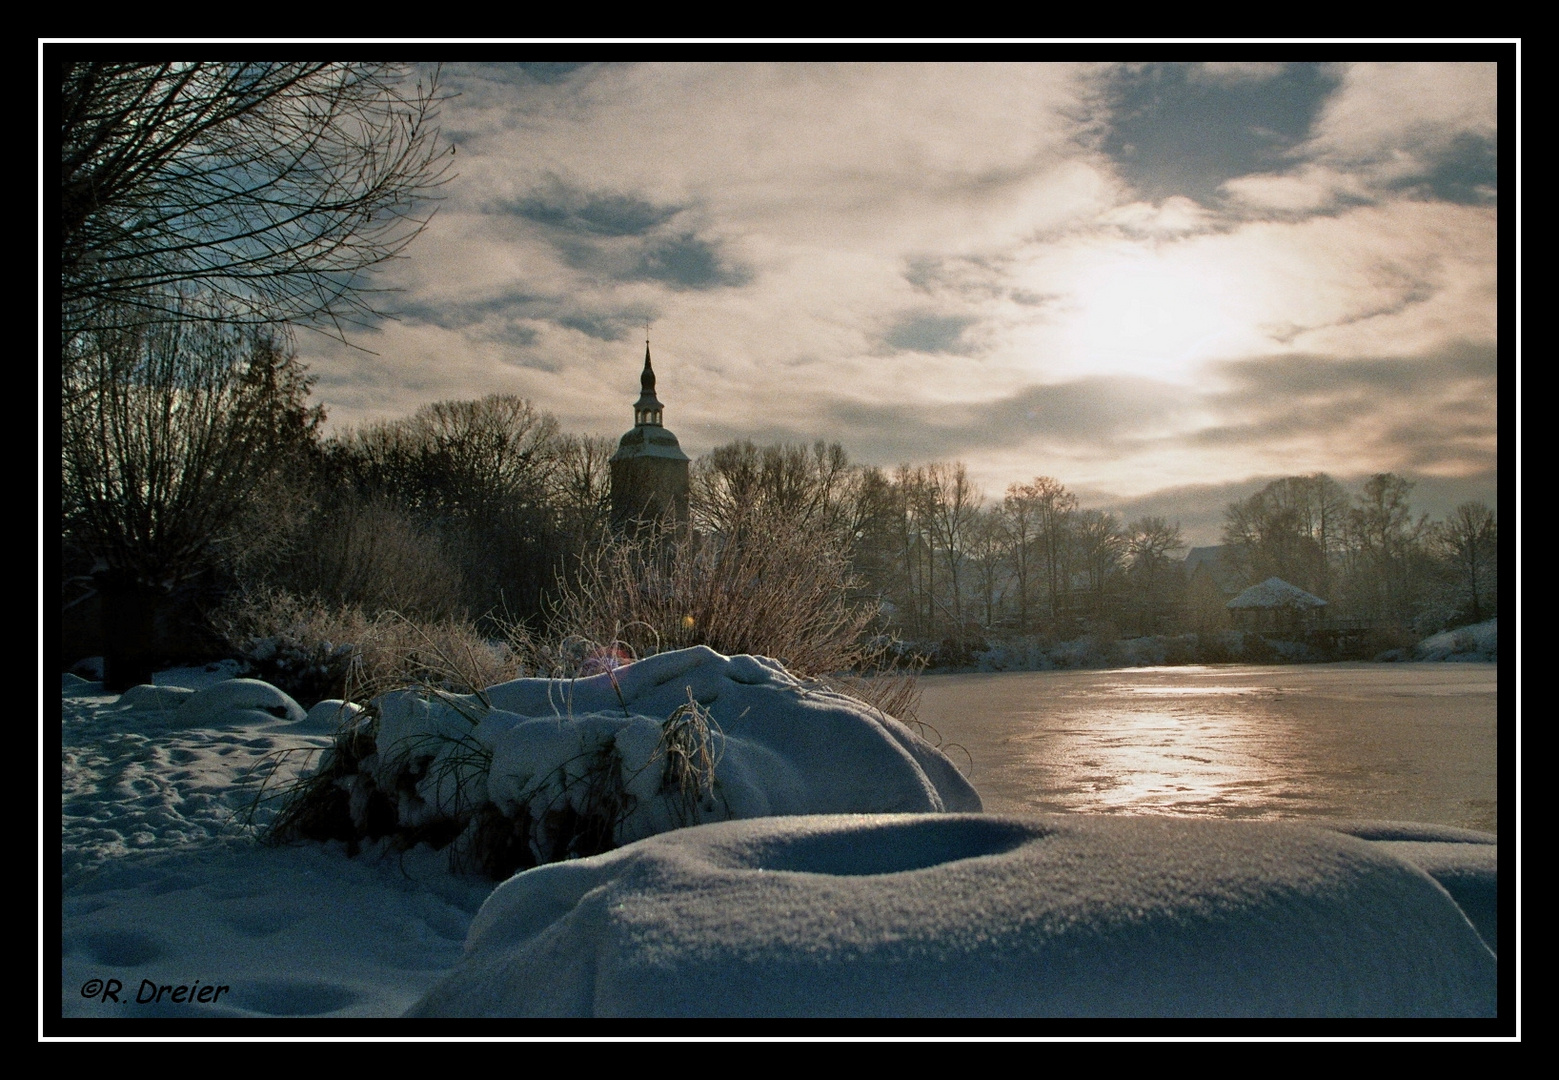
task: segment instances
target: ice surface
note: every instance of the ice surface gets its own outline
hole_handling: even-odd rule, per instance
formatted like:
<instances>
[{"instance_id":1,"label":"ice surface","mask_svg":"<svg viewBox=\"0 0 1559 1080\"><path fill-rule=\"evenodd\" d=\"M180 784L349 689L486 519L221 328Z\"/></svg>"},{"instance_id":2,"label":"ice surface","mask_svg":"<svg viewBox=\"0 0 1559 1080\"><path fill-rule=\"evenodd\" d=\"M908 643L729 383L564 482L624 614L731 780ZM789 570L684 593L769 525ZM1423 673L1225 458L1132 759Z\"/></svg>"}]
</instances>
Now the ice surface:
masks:
<instances>
[{"instance_id":1,"label":"ice surface","mask_svg":"<svg viewBox=\"0 0 1559 1080\"><path fill-rule=\"evenodd\" d=\"M232 672L189 669L156 675L157 688L181 686L190 694L141 693L158 707L138 708L74 675L62 679L62 1017L394 1017L410 1009L419 1015L938 1015L1487 1015L1494 1010L1497 838L1466 830L1398 822L1277 823L1117 817L1010 818L971 813L872 813L753 818L660 834L599 857L537 867L501 885L452 872L445 852L372 843L350 858L340 844L258 845L252 776L280 754L306 760L325 746L344 710L329 702L300 717L274 687L218 688ZM947 777L899 723L797 683L770 661L701 653L646 664L564 686L522 681L493 689L495 725L513 731L537 722L561 731L569 717L606 716L626 759L644 758L655 718L695 693L727 733L787 764L806 800L854 798L869 808L936 796L951 810L978 796ZM134 1001L143 984L230 987L216 1002ZM754 715L765 693L788 704L773 716ZM118 981L121 1001L103 1001L102 986Z\"/></svg>"}]
</instances>

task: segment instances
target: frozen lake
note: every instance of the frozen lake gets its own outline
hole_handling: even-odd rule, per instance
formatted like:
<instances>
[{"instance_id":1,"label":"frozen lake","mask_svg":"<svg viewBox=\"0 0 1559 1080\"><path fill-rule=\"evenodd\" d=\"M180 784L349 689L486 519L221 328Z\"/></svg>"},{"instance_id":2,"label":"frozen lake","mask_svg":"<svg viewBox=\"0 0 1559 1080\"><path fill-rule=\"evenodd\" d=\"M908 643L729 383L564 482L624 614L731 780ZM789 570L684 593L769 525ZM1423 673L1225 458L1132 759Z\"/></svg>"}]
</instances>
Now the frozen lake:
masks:
<instances>
[{"instance_id":1,"label":"frozen lake","mask_svg":"<svg viewBox=\"0 0 1559 1080\"><path fill-rule=\"evenodd\" d=\"M1228 665L1074 671L924 675L919 717L949 743L948 754L966 768L988 811L1153 813L1265 818L1319 816L1431 822L1497 832L1497 664L1411 664L1344 664L1264 666Z\"/></svg>"}]
</instances>

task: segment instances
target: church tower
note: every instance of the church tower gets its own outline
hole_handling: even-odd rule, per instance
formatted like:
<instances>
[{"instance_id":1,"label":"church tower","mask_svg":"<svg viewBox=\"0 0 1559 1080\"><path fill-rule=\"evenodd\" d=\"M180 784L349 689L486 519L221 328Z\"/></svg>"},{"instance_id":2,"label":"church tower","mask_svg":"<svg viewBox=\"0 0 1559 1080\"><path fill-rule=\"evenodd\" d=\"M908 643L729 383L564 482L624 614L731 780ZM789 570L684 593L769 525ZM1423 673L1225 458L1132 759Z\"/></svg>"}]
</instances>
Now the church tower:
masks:
<instances>
[{"instance_id":1,"label":"church tower","mask_svg":"<svg viewBox=\"0 0 1559 1080\"><path fill-rule=\"evenodd\" d=\"M617 450L611 460L611 515L613 527L620 531L630 531L641 525L660 521L679 527L688 522L689 459L681 449L675 435L662 426L663 405L656 396L654 375L647 339L640 395L634 406L634 428L622 436Z\"/></svg>"}]
</instances>

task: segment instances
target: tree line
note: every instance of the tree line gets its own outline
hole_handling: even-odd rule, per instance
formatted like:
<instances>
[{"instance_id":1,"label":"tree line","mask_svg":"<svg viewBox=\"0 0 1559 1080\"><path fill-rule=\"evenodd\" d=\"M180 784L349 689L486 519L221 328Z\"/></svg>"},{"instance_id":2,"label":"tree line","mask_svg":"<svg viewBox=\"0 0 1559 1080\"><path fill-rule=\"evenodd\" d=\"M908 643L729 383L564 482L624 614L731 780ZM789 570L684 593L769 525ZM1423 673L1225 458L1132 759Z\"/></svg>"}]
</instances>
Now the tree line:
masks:
<instances>
[{"instance_id":1,"label":"tree line","mask_svg":"<svg viewBox=\"0 0 1559 1080\"><path fill-rule=\"evenodd\" d=\"M1282 478L1229 507L1212 572L1197 576L1184 565L1188 549L1178 523L1154 514L1126 520L1106 511L1084 508L1060 480L1046 476L1008 485L1000 498L990 497L969 479L964 463L948 462L885 469L851 466L839 445L764 447L738 443L719 448L694 465L695 503L720 526L731 505L771 506L830 528L849 551L860 589L884 603L886 626L916 641L1033 634L1057 639L1086 634L1112 637L1214 631L1231 626L1226 604L1231 592L1276 576L1327 600L1331 619L1423 634L1482 620L1497 613L1497 516L1481 502L1464 503L1442 522L1411 512L1412 482L1390 473L1372 475L1352 494L1326 474Z\"/></svg>"},{"instance_id":2,"label":"tree line","mask_svg":"<svg viewBox=\"0 0 1559 1080\"><path fill-rule=\"evenodd\" d=\"M436 618L458 615L489 627L522 625L544 632L567 592L580 586L579 572L610 545L609 438L572 435L522 398L504 395L429 404L412 415L324 433L324 411L309 404L310 381L293 351L267 332L196 320L85 335L63 399L65 603L97 589L107 636L156 641L158 617L188 628L233 594L278 591L327 603ZM1227 509L1218 575L1191 575L1179 524L1154 515L1128 520L1083 506L1058 478L1040 476L988 498L959 461L882 468L854 465L839 443L761 446L738 440L703 455L690 468L692 528L700 543L734 551L779 546L812 563L837 566L839 594L879 612L864 628L925 643L1020 635L1126 637L1224 629L1229 590L1276 576L1329 600L1329 616L1428 633L1497 613L1497 520L1483 504L1465 503L1443 522L1411 512L1411 482L1389 473L1370 477L1352 494L1326 475L1282 478Z\"/></svg>"},{"instance_id":3,"label":"tree line","mask_svg":"<svg viewBox=\"0 0 1559 1080\"><path fill-rule=\"evenodd\" d=\"M293 340L299 327L339 336L381 314L372 272L403 252L425 226L455 149L439 142L437 78L399 64L127 63L60 57L61 238L62 638L66 652L103 651L115 689L143 680L172 652L198 650L224 602L269 591L335 605L545 630L564 613L603 620L599 633L616 633L631 611L659 610L671 622L651 628L659 642L721 642L664 596L682 578L648 570L678 556L671 546L646 560L608 532L610 439L569 435L522 398L437 402L408 417L326 434ZM987 498L957 461L884 469L853 465L839 444L757 446L741 440L715 449L692 467L693 532L684 548L700 567L699 589L721 582L726 623L739 633L741 601L774 602L774 582L799 582L815 601L780 620L802 632L816 612L832 629L961 642L983 635L1140 635L1225 626L1221 592L1184 573L1179 525L1153 515L1130 521L1081 505L1058 479L1040 476ZM1497 610L1497 522L1486 506L1468 502L1441 523L1411 513L1411 482L1381 473L1350 494L1324 475L1285 478L1229 508L1224 538L1232 575L1245 584L1276 575L1326 598L1337 615L1424 631L1486 618ZM659 604L621 609L588 603L590 591L633 588ZM835 641L816 656L854 655Z\"/></svg>"}]
</instances>

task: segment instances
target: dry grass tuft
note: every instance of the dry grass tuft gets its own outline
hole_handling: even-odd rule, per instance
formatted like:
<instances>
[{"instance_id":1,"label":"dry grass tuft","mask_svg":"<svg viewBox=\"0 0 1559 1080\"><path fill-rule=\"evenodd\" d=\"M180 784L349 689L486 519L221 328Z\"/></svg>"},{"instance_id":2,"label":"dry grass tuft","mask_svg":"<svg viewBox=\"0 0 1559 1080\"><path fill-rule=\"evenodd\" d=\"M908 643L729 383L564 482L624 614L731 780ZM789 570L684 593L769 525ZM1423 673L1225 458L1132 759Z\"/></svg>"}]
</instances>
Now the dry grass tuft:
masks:
<instances>
[{"instance_id":1,"label":"dry grass tuft","mask_svg":"<svg viewBox=\"0 0 1559 1080\"><path fill-rule=\"evenodd\" d=\"M390 610L371 616L355 605L334 606L279 591L241 598L218 612L216 623L230 646L258 677L272 683L306 705L332 697L364 703L389 690L418 685L455 693L475 693L526 673L520 649L487 641L469 621L453 617L429 621L416 620Z\"/></svg>"},{"instance_id":2,"label":"dry grass tuft","mask_svg":"<svg viewBox=\"0 0 1559 1080\"><path fill-rule=\"evenodd\" d=\"M714 810L714 785L717 760L714 755L712 733L719 730L710 713L695 700L690 689L687 703L678 707L663 725L661 741L650 761L651 766L658 760L664 761L659 794L667 798L680 826L696 824L708 813Z\"/></svg>"}]
</instances>

